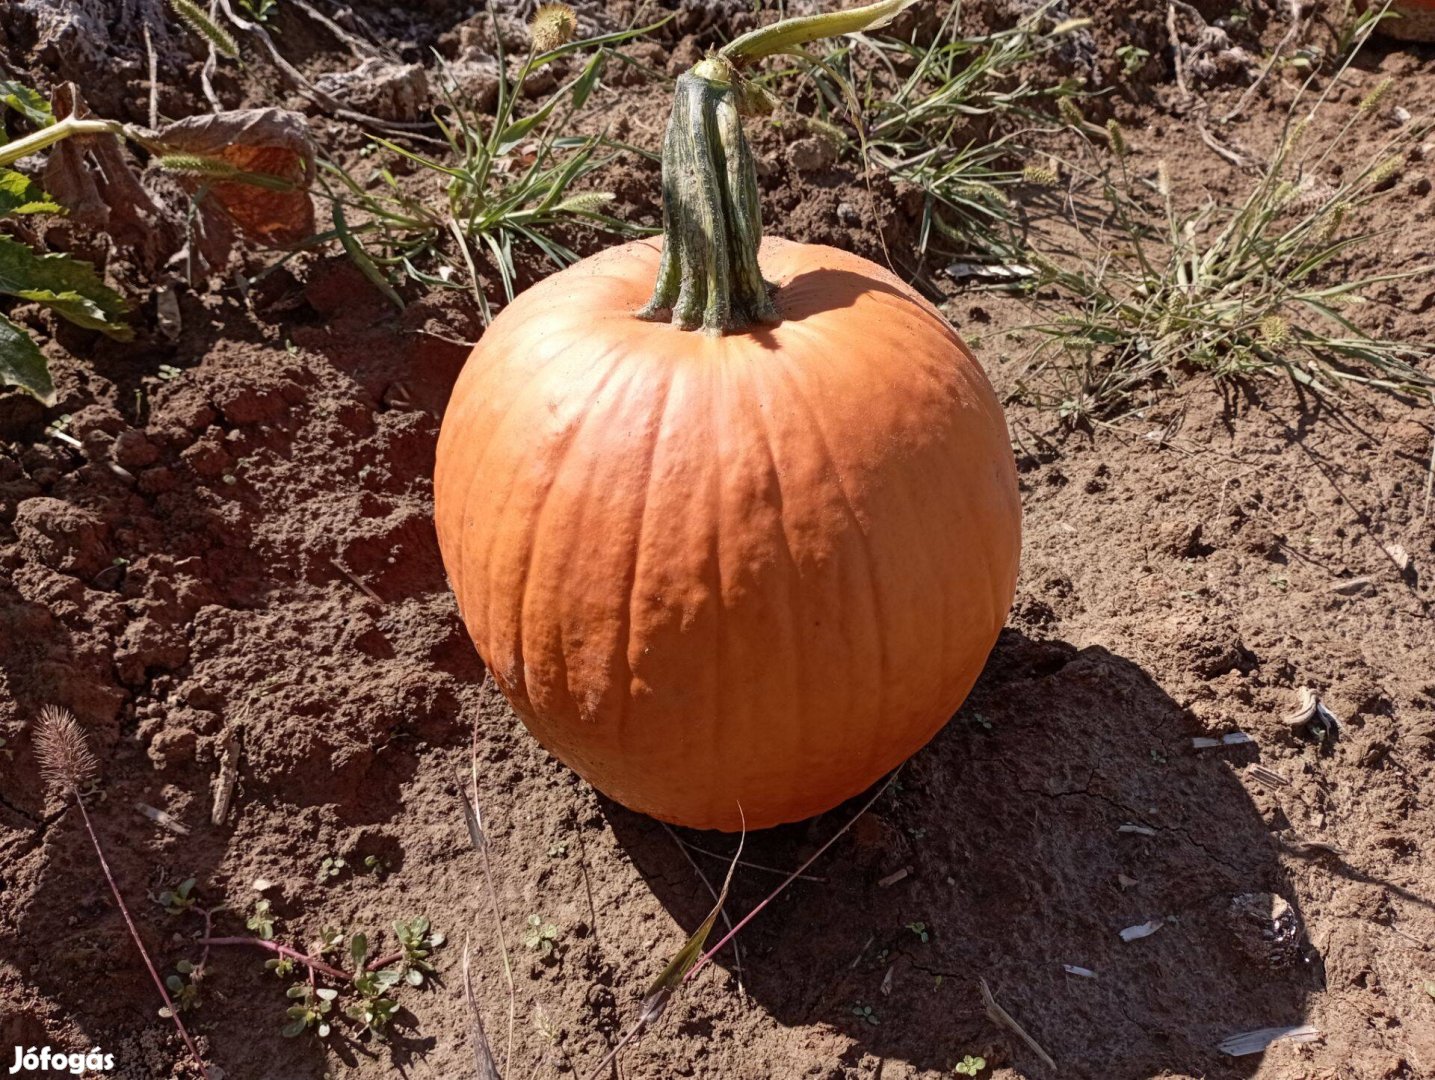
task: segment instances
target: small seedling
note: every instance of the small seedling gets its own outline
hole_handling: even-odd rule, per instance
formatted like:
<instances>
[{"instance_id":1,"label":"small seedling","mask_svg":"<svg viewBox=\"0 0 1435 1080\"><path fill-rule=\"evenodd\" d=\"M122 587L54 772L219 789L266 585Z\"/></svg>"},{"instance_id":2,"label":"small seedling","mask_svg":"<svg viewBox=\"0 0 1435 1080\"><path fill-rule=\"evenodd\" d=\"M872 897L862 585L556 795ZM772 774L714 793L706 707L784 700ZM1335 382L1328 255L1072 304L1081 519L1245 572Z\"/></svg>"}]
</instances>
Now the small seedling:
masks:
<instances>
[{"instance_id":1,"label":"small seedling","mask_svg":"<svg viewBox=\"0 0 1435 1080\"><path fill-rule=\"evenodd\" d=\"M1164 765L1168 764L1168 758L1158 750L1153 748L1149 752L1150 758L1153 764Z\"/></svg>"},{"instance_id":2,"label":"small seedling","mask_svg":"<svg viewBox=\"0 0 1435 1080\"><path fill-rule=\"evenodd\" d=\"M160 1017L171 1018L176 1012L183 1013L197 1008L200 1002L199 983L200 974L189 960L181 960L176 965L177 974L171 974L165 978L165 984L170 994L171 1004L161 1008L159 1012Z\"/></svg>"},{"instance_id":3,"label":"small seedling","mask_svg":"<svg viewBox=\"0 0 1435 1080\"><path fill-rule=\"evenodd\" d=\"M548 848L547 853L548 857L553 858L561 858L566 857L568 847L567 842L561 841L553 844Z\"/></svg>"},{"instance_id":4,"label":"small seedling","mask_svg":"<svg viewBox=\"0 0 1435 1080\"><path fill-rule=\"evenodd\" d=\"M991 734L994 729L992 722L980 713L973 713L969 720L969 724L975 729L985 734Z\"/></svg>"},{"instance_id":5,"label":"small seedling","mask_svg":"<svg viewBox=\"0 0 1435 1080\"><path fill-rule=\"evenodd\" d=\"M361 866L363 872L372 874L381 879L389 872L390 867L388 861L377 855L372 854L364 857Z\"/></svg>"},{"instance_id":6,"label":"small seedling","mask_svg":"<svg viewBox=\"0 0 1435 1080\"><path fill-rule=\"evenodd\" d=\"M318 873L318 883L323 884L339 877L347 867L347 861L341 856L336 855L326 857L322 860Z\"/></svg>"},{"instance_id":7,"label":"small seedling","mask_svg":"<svg viewBox=\"0 0 1435 1080\"><path fill-rule=\"evenodd\" d=\"M428 917L420 916L406 923L402 920L394 922L394 929L403 952L401 971L404 979L411 985L417 987L423 984L425 974L433 974L434 968L426 961L433 949L442 945L446 939L443 933L431 930Z\"/></svg>"},{"instance_id":8,"label":"small seedling","mask_svg":"<svg viewBox=\"0 0 1435 1080\"><path fill-rule=\"evenodd\" d=\"M962 1060L954 1066L954 1072L961 1076L976 1077L986 1066L985 1059L979 1056L967 1055Z\"/></svg>"},{"instance_id":9,"label":"small seedling","mask_svg":"<svg viewBox=\"0 0 1435 1080\"><path fill-rule=\"evenodd\" d=\"M350 951L355 971L359 973L354 977L353 985L362 1000L345 1008L345 1014L362 1025L359 1034L370 1033L377 1039L384 1040L387 1026L397 1011L397 1002L384 995L404 977L397 968L387 968L372 972L365 970L368 957L368 943L366 934L358 933L350 941Z\"/></svg>"},{"instance_id":10,"label":"small seedling","mask_svg":"<svg viewBox=\"0 0 1435 1080\"><path fill-rule=\"evenodd\" d=\"M317 988L304 984L289 987L286 995L297 1002L286 1010L288 1021L280 1031L284 1037L296 1037L312 1026L320 1038L330 1035L331 1027L327 1018L339 993L333 988Z\"/></svg>"},{"instance_id":11,"label":"small seedling","mask_svg":"<svg viewBox=\"0 0 1435 1080\"><path fill-rule=\"evenodd\" d=\"M163 907L169 915L174 916L182 915L193 909L197 899L195 892L196 878L187 878L172 888L164 890L155 898L157 903Z\"/></svg>"},{"instance_id":12,"label":"small seedling","mask_svg":"<svg viewBox=\"0 0 1435 1080\"><path fill-rule=\"evenodd\" d=\"M266 941L273 940L275 932L275 920L271 913L271 903L266 899L261 899L256 902L253 912L246 921L246 927L257 935L261 939Z\"/></svg>"},{"instance_id":13,"label":"small seedling","mask_svg":"<svg viewBox=\"0 0 1435 1080\"><path fill-rule=\"evenodd\" d=\"M1134 45L1128 44L1117 48L1114 54L1122 61L1123 69L1123 75L1127 78L1131 78L1142 70L1150 56L1149 51Z\"/></svg>"},{"instance_id":14,"label":"small seedling","mask_svg":"<svg viewBox=\"0 0 1435 1080\"><path fill-rule=\"evenodd\" d=\"M928 943L930 939L930 933L925 923L917 921L906 923L906 928L914 934L924 944Z\"/></svg>"},{"instance_id":15,"label":"small seedling","mask_svg":"<svg viewBox=\"0 0 1435 1080\"><path fill-rule=\"evenodd\" d=\"M546 958L554 955L557 948L558 929L553 923L545 923L540 915L529 915L527 922L528 927L523 939L526 947Z\"/></svg>"},{"instance_id":16,"label":"small seedling","mask_svg":"<svg viewBox=\"0 0 1435 1080\"><path fill-rule=\"evenodd\" d=\"M342 928L334 927L322 927L320 933L319 940L312 948L313 952L320 956L332 955L342 952L345 941L345 934Z\"/></svg>"},{"instance_id":17,"label":"small seedling","mask_svg":"<svg viewBox=\"0 0 1435 1080\"><path fill-rule=\"evenodd\" d=\"M852 1014L868 1024L875 1026L880 1025L880 1020L870 1005L862 1004L859 1003L852 1006L851 1010Z\"/></svg>"}]
</instances>

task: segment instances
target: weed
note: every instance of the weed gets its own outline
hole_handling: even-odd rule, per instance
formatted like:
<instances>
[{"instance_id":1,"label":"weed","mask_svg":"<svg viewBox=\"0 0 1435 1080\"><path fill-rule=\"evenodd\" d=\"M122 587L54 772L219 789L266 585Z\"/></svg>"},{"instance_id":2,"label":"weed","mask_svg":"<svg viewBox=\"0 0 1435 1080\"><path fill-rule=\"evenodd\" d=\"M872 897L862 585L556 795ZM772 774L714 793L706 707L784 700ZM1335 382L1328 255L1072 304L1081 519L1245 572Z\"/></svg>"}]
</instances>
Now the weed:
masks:
<instances>
[{"instance_id":1,"label":"weed","mask_svg":"<svg viewBox=\"0 0 1435 1080\"><path fill-rule=\"evenodd\" d=\"M871 1006L866 1004L856 1003L850 1009L851 1013L861 1021L873 1026L880 1025L880 1019Z\"/></svg>"},{"instance_id":2,"label":"weed","mask_svg":"<svg viewBox=\"0 0 1435 1080\"><path fill-rule=\"evenodd\" d=\"M1151 55L1149 51L1132 44L1127 44L1116 48L1115 54L1122 62L1122 73L1125 78L1131 79L1142 71Z\"/></svg>"},{"instance_id":3,"label":"weed","mask_svg":"<svg viewBox=\"0 0 1435 1080\"><path fill-rule=\"evenodd\" d=\"M210 1074L180 1015L180 1010L170 996L168 986L158 973L115 880L84 801L82 788L98 782L99 764L90 749L83 729L68 711L48 705L41 713L34 732L33 747L41 776L48 793L74 803L78 809L106 881L120 911L130 935L163 1002L167 1017L172 1019L204 1080L209 1080Z\"/></svg>"},{"instance_id":4,"label":"weed","mask_svg":"<svg viewBox=\"0 0 1435 1080\"><path fill-rule=\"evenodd\" d=\"M397 920L393 926L402 951L400 971L406 981L415 988L423 984L425 975L432 975L434 970L427 960L432 951L444 944L446 939L443 933L431 930L429 919L423 915L406 922Z\"/></svg>"},{"instance_id":5,"label":"weed","mask_svg":"<svg viewBox=\"0 0 1435 1080\"><path fill-rule=\"evenodd\" d=\"M326 856L320 864L317 879L320 884L325 884L341 876L348 866L346 860L341 856Z\"/></svg>"},{"instance_id":6,"label":"weed","mask_svg":"<svg viewBox=\"0 0 1435 1080\"><path fill-rule=\"evenodd\" d=\"M275 933L275 920L272 914L270 901L266 899L260 899L255 903L252 913L246 920L246 928L255 933L261 940L272 941Z\"/></svg>"},{"instance_id":7,"label":"weed","mask_svg":"<svg viewBox=\"0 0 1435 1080\"><path fill-rule=\"evenodd\" d=\"M279 6L279 0L239 0L239 4L249 17L258 23L267 25L272 17L277 13ZM271 28L271 32L277 33L277 29Z\"/></svg>"},{"instance_id":8,"label":"weed","mask_svg":"<svg viewBox=\"0 0 1435 1080\"><path fill-rule=\"evenodd\" d=\"M426 156L380 138L374 142L443 183L444 198L441 204L405 193L387 167L379 166L364 180L331 162L324 162L321 180L333 201L334 234L359 268L397 307L403 304L392 282L405 276L432 288L470 288L485 322L493 313L479 277L479 264L486 261L497 274L505 299L512 300L517 282L516 248L527 244L559 268L577 260L577 255L556 238L556 228L582 224L608 233L631 234L639 231L603 212L613 195L599 191L574 191L586 178L615 159L602 138L563 135L575 115L586 104L612 51L610 47L654 30L667 19L653 25L576 41L560 41L549 50L538 47L555 41L559 29L544 23L543 41L534 40L511 82L497 26L499 87L496 114L489 123L465 100L446 69L438 75L447 113L438 121L448 148L443 159ZM592 48L590 60L527 115L516 115L520 92L529 77L563 57ZM345 208L357 209L363 219L350 224ZM461 272L448 263L454 257L465 267Z\"/></svg>"},{"instance_id":9,"label":"weed","mask_svg":"<svg viewBox=\"0 0 1435 1080\"><path fill-rule=\"evenodd\" d=\"M312 1027L321 1039L330 1035L331 1027L328 1017L338 996L338 991L332 988L315 987L307 984L291 986L285 995L296 1002L285 1010L288 1021L280 1031L284 1037L296 1037Z\"/></svg>"},{"instance_id":10,"label":"weed","mask_svg":"<svg viewBox=\"0 0 1435 1080\"><path fill-rule=\"evenodd\" d=\"M369 1033L381 1041L386 1038L386 1031L398 1009L398 1003L387 994L403 977L395 968L382 968L376 971L367 971L368 949L367 937L360 932L351 939L350 949L356 973L353 979L353 987L360 997L359 1001L346 1007L345 1014L361 1025L359 1034Z\"/></svg>"},{"instance_id":11,"label":"weed","mask_svg":"<svg viewBox=\"0 0 1435 1080\"><path fill-rule=\"evenodd\" d=\"M857 40L869 51L872 67L856 63L857 44L845 43L821 58L807 60L819 98L819 123L841 136L836 120L843 112L870 118L857 139L870 161L891 175L916 185L924 194L917 250L924 255L934 240L965 257L1009 258L1018 248L1015 211L1006 191L1022 181L1020 168L1009 164L1023 153L1021 140L1047 123L1042 114L1050 101L1065 102L1077 91L1074 82L1035 86L1023 73L1063 35L1086 24L1072 20L1043 35L1038 29L1041 13L1010 29L966 38L956 29L960 5L951 6L932 43L923 46L867 35Z\"/></svg>"},{"instance_id":12,"label":"weed","mask_svg":"<svg viewBox=\"0 0 1435 1080\"><path fill-rule=\"evenodd\" d=\"M967 1055L953 1067L953 1071L959 1075L975 1077L986 1067L985 1059L979 1056Z\"/></svg>"},{"instance_id":13,"label":"weed","mask_svg":"<svg viewBox=\"0 0 1435 1080\"><path fill-rule=\"evenodd\" d=\"M526 930L523 940L526 947L546 958L554 955L557 949L558 929L554 924L544 922L540 915L535 914L528 917Z\"/></svg>"},{"instance_id":14,"label":"weed","mask_svg":"<svg viewBox=\"0 0 1435 1080\"><path fill-rule=\"evenodd\" d=\"M154 899L170 916L180 916L193 909L197 900L195 893L196 878L186 878L172 888L164 890Z\"/></svg>"},{"instance_id":15,"label":"weed","mask_svg":"<svg viewBox=\"0 0 1435 1080\"><path fill-rule=\"evenodd\" d=\"M1409 124L1366 162L1344 167L1337 185L1324 185L1318 178L1342 138L1369 109L1355 108L1337 137L1305 150L1300 146L1309 118L1288 124L1264 171L1240 204L1227 209L1210 202L1190 213L1175 206L1164 162L1153 179L1136 180L1129 172L1124 136L1117 127L1108 132L1106 166L1097 178L1115 235L1095 244L1102 254L1073 268L1037 255L1038 288L1053 289L1062 313L1033 327L1043 338L1033 352L1022 390L1029 401L1052 408L1063 422L1075 427L1133 411L1182 372L1199 371L1228 379L1283 370L1300 383L1325 391L1344 381L1402 390L1432 382L1414 363L1435 352L1430 345L1397 342L1364 332L1351 320L1350 309L1366 302L1363 291L1429 271L1428 266L1357 277L1341 273L1341 259L1384 233L1354 231L1347 226L1354 211L1373 200L1399 167L1399 149L1430 131L1431 123Z\"/></svg>"},{"instance_id":16,"label":"weed","mask_svg":"<svg viewBox=\"0 0 1435 1080\"><path fill-rule=\"evenodd\" d=\"M906 923L906 928L914 934L922 944L928 943L930 939L930 933L928 928L925 923L918 921Z\"/></svg>"},{"instance_id":17,"label":"weed","mask_svg":"<svg viewBox=\"0 0 1435 1080\"><path fill-rule=\"evenodd\" d=\"M172 1004L159 1009L159 1016L171 1018L175 1012L184 1013L197 1008L200 1002L199 983L201 975L194 965L186 960L180 960L176 966L177 974L172 974L166 977L165 984L170 993Z\"/></svg>"}]
</instances>

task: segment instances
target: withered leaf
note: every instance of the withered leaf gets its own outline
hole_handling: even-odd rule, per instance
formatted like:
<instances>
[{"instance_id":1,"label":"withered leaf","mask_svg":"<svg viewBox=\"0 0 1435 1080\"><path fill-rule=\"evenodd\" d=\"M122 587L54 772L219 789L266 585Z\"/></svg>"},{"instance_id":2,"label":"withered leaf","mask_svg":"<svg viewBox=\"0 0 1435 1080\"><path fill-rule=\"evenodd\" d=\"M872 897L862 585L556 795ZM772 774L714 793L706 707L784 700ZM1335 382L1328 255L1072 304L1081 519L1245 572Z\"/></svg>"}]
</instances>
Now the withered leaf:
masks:
<instances>
[{"instance_id":1,"label":"withered leaf","mask_svg":"<svg viewBox=\"0 0 1435 1080\"><path fill-rule=\"evenodd\" d=\"M277 108L225 111L186 118L161 128L153 141L167 154L193 155L214 160L233 169L235 176L186 177L185 183L195 189L206 185L206 202L220 207L246 236L277 246L289 246L305 239L314 233L314 210L309 188L315 176L315 147L302 114Z\"/></svg>"}]
</instances>

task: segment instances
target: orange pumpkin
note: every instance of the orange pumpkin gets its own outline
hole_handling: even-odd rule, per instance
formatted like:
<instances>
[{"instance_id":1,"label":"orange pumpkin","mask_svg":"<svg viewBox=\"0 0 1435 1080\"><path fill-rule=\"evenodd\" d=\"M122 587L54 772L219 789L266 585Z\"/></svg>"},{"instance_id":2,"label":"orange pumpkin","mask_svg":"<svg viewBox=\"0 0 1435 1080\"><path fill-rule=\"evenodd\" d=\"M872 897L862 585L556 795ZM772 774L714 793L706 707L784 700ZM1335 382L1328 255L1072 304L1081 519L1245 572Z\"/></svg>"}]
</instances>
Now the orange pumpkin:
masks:
<instances>
[{"instance_id":1,"label":"orange pumpkin","mask_svg":"<svg viewBox=\"0 0 1435 1080\"><path fill-rule=\"evenodd\" d=\"M1377 27L1378 32L1393 39L1422 43L1435 42L1435 0L1393 0L1389 10L1395 17L1382 18ZM1365 6L1379 7L1379 3L1371 3Z\"/></svg>"},{"instance_id":2,"label":"orange pumpkin","mask_svg":"<svg viewBox=\"0 0 1435 1080\"><path fill-rule=\"evenodd\" d=\"M435 472L436 523L443 556L465 625L498 685L539 742L600 790L626 806L681 825L735 831L803 819L859 793L930 740L969 693L1004 622L1015 590L1021 511L1003 411L980 367L943 317L893 274L849 252L760 236L755 172L736 114L740 75L709 60L682 77L664 149L665 240L629 243L584 260L524 292L490 325L457 381L441 430Z\"/></svg>"}]
</instances>

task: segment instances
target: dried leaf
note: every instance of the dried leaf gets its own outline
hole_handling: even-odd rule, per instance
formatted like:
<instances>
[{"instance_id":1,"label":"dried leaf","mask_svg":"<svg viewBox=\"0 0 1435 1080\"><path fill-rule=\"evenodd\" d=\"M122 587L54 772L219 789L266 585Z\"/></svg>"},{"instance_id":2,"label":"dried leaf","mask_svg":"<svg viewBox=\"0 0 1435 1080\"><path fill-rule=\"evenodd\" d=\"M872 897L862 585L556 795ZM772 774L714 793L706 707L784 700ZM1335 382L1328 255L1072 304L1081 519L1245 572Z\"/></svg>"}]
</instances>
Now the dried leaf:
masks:
<instances>
[{"instance_id":1,"label":"dried leaf","mask_svg":"<svg viewBox=\"0 0 1435 1080\"><path fill-rule=\"evenodd\" d=\"M985 979L981 978L979 982L984 1005L989 1017L998 1023L1007 1027L1019 1036L1049 1069L1056 1070L1056 1063L1044 1049L995 999Z\"/></svg>"},{"instance_id":2,"label":"dried leaf","mask_svg":"<svg viewBox=\"0 0 1435 1080\"><path fill-rule=\"evenodd\" d=\"M186 181L194 190L204 187L206 204L216 205L248 236L278 246L289 246L307 238L314 233L314 207L308 190L315 174L315 148L302 114L287 110L269 108L229 111L190 117L162 127L154 141L166 154L193 155L220 160L235 171L232 178L189 177Z\"/></svg>"},{"instance_id":3,"label":"dried leaf","mask_svg":"<svg viewBox=\"0 0 1435 1080\"><path fill-rule=\"evenodd\" d=\"M1120 936L1123 942L1129 942L1148 937L1154 934L1166 925L1167 920L1162 918L1151 920L1143 924L1125 928L1120 931Z\"/></svg>"},{"instance_id":4,"label":"dried leaf","mask_svg":"<svg viewBox=\"0 0 1435 1080\"><path fill-rule=\"evenodd\" d=\"M1284 1041L1303 1043L1315 1041L1321 1037L1321 1031L1311 1024L1297 1027L1276 1027L1260 1029L1231 1036L1222 1041L1217 1048L1229 1056L1244 1056L1262 1052L1275 1042Z\"/></svg>"}]
</instances>

